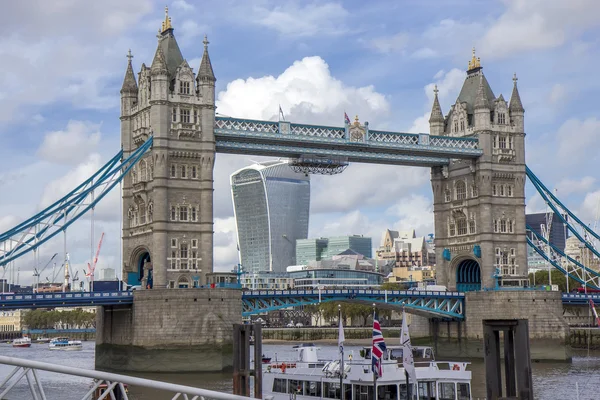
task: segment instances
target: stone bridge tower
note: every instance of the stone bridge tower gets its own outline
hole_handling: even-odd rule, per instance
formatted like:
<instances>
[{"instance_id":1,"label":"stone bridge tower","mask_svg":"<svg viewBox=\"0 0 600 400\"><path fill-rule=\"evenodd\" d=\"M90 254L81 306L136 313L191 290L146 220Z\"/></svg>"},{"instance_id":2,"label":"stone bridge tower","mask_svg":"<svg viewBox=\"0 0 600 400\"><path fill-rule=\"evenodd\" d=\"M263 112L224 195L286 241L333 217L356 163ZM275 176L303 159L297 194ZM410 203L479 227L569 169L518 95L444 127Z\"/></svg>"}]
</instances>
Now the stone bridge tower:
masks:
<instances>
[{"instance_id":1,"label":"stone bridge tower","mask_svg":"<svg viewBox=\"0 0 600 400\"><path fill-rule=\"evenodd\" d=\"M458 98L445 118L442 113L436 90L430 120L430 134L452 137L473 137L478 139L483 155L476 161L451 160L449 166L432 168L431 180L434 197L435 240L438 283L462 291L478 290L495 286L496 278L502 286L523 285L527 278L527 248L525 232L525 186L524 109L520 99L515 76L510 100L508 104L502 95L495 96L473 51L473 57L469 64L466 78Z\"/></svg>"},{"instance_id":2,"label":"stone bridge tower","mask_svg":"<svg viewBox=\"0 0 600 400\"><path fill-rule=\"evenodd\" d=\"M122 148L126 157L149 137L153 136L153 147L123 180L123 275L129 284L160 288L169 287L194 287L206 283L206 274L213 271L213 173L215 150L214 132L215 100L215 79L208 52L208 40L204 39L204 52L196 75L182 55L175 38L167 8L164 20L158 34L158 45L150 68L143 64L136 80L133 70L131 51L121 92L121 130Z\"/></svg>"}]
</instances>

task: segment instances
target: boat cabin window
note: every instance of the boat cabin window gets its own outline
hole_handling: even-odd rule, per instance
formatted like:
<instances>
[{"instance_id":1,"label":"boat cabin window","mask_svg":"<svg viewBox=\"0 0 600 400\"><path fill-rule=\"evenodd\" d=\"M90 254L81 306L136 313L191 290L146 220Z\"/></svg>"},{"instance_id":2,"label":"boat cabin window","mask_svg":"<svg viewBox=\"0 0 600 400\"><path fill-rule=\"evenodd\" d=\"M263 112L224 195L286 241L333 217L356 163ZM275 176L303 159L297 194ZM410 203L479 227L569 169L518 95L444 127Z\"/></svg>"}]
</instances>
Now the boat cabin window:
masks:
<instances>
[{"instance_id":1,"label":"boat cabin window","mask_svg":"<svg viewBox=\"0 0 600 400\"><path fill-rule=\"evenodd\" d=\"M399 400L408 400L407 393L407 385L405 384L400 384L399 387ZM413 384L411 387L411 400L416 399L417 399L416 394L416 392L417 386Z\"/></svg>"},{"instance_id":2,"label":"boat cabin window","mask_svg":"<svg viewBox=\"0 0 600 400\"><path fill-rule=\"evenodd\" d=\"M286 393L287 391L287 380L278 378L275 378L274 381L273 385L273 389L272 391L276 393Z\"/></svg>"},{"instance_id":3,"label":"boat cabin window","mask_svg":"<svg viewBox=\"0 0 600 400\"><path fill-rule=\"evenodd\" d=\"M421 400L426 400L437 399L436 394L436 381L418 381L418 390L419 394L418 399Z\"/></svg>"},{"instance_id":4,"label":"boat cabin window","mask_svg":"<svg viewBox=\"0 0 600 400\"><path fill-rule=\"evenodd\" d=\"M456 395L455 386L454 382L440 382L438 386L439 390L439 400L454 400L456 399Z\"/></svg>"},{"instance_id":5,"label":"boat cabin window","mask_svg":"<svg viewBox=\"0 0 600 400\"><path fill-rule=\"evenodd\" d=\"M332 399L341 399L340 387L340 383L330 382L323 382L323 398ZM344 384L344 393L345 391L344 399L350 399L353 397L351 396L352 390L350 384Z\"/></svg>"},{"instance_id":6,"label":"boat cabin window","mask_svg":"<svg viewBox=\"0 0 600 400\"><path fill-rule=\"evenodd\" d=\"M397 400L398 398L398 389L397 385L378 385L377 391L378 397L378 399L383 400Z\"/></svg>"},{"instance_id":7,"label":"boat cabin window","mask_svg":"<svg viewBox=\"0 0 600 400\"><path fill-rule=\"evenodd\" d=\"M457 383L458 400L469 400L471 399L470 394L470 387L469 383Z\"/></svg>"},{"instance_id":8,"label":"boat cabin window","mask_svg":"<svg viewBox=\"0 0 600 400\"><path fill-rule=\"evenodd\" d=\"M374 393L373 386L371 385L354 385L354 395L351 399L362 400L370 400L374 398Z\"/></svg>"}]
</instances>

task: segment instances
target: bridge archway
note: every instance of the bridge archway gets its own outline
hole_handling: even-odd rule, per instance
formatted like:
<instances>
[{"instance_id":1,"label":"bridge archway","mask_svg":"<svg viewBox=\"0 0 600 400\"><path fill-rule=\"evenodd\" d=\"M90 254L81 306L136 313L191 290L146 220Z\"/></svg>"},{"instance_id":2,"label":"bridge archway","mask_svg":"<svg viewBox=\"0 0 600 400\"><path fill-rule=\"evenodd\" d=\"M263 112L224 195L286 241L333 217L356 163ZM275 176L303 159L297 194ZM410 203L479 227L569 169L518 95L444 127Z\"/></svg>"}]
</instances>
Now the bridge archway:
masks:
<instances>
[{"instance_id":1,"label":"bridge archway","mask_svg":"<svg viewBox=\"0 0 600 400\"><path fill-rule=\"evenodd\" d=\"M128 272L127 283L133 286L142 284L145 273L144 267L145 263L151 263L151 255L149 251L146 247L140 247L133 252L130 262L134 267L134 272ZM147 283L152 287L153 280L152 273L152 268L148 272Z\"/></svg>"},{"instance_id":2,"label":"bridge archway","mask_svg":"<svg viewBox=\"0 0 600 400\"><path fill-rule=\"evenodd\" d=\"M456 269L456 286L458 291L461 292L476 291L481 290L481 269L479 264L476 260L468 258L469 259L464 259L458 262Z\"/></svg>"}]
</instances>

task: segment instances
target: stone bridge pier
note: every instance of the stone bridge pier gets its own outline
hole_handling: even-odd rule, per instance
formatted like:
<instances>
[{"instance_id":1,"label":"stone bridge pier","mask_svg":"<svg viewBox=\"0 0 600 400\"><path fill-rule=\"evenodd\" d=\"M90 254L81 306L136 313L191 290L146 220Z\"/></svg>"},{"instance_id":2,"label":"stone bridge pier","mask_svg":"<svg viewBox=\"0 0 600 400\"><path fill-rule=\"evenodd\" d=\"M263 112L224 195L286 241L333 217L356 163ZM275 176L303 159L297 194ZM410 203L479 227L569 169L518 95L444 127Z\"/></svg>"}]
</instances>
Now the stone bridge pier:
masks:
<instances>
[{"instance_id":1,"label":"stone bridge pier","mask_svg":"<svg viewBox=\"0 0 600 400\"><path fill-rule=\"evenodd\" d=\"M482 321L486 319L527 319L529 323L531 358L535 360L571 361L569 341L569 327L563 315L563 307L560 292L534 291L518 290L512 291L483 291L467 293L465 301L465 321L447 321L412 315L410 330L411 337L418 343L427 343L436 347L436 355L439 359L474 358L483 358L483 328Z\"/></svg>"},{"instance_id":2,"label":"stone bridge pier","mask_svg":"<svg viewBox=\"0 0 600 400\"><path fill-rule=\"evenodd\" d=\"M220 371L232 367L233 357L233 324L240 324L242 311L241 290L229 289L155 289L134 291L134 303L129 306L98 306L95 369L143 372L197 372Z\"/></svg>"}]
</instances>

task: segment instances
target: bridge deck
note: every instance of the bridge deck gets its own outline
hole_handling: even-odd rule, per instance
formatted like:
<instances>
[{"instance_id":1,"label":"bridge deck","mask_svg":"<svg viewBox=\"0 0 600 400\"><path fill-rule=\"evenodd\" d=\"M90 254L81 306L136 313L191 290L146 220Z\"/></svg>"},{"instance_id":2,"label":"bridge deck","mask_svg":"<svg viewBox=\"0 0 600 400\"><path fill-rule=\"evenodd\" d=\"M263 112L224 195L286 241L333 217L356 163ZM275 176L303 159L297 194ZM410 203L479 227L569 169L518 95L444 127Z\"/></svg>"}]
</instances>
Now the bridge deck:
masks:
<instances>
[{"instance_id":1,"label":"bridge deck","mask_svg":"<svg viewBox=\"0 0 600 400\"><path fill-rule=\"evenodd\" d=\"M368 130L362 141L350 140L346 127L333 127L299 124L284 122L250 120L225 117L216 117L214 132L217 152L296 158L305 155L325 157L342 157L352 162L423 166L447 165L450 158L469 159L477 158L483 154L477 138L457 138L431 135Z\"/></svg>"}]
</instances>

